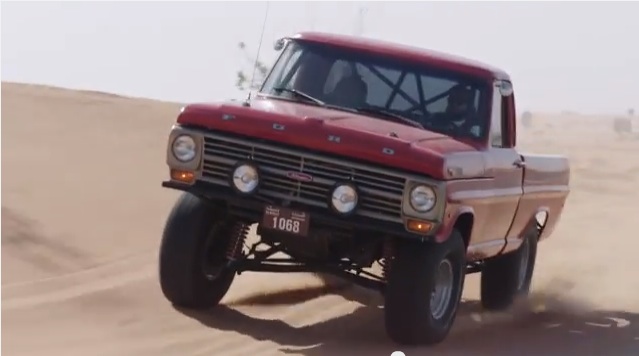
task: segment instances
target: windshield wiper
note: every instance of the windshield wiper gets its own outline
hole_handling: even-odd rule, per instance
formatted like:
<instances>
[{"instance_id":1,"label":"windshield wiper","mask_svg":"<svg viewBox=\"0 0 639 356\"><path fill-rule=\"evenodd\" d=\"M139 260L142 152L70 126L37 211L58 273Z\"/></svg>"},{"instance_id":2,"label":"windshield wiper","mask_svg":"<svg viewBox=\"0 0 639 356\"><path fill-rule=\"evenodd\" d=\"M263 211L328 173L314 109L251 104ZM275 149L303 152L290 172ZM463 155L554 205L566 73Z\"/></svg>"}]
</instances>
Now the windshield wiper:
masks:
<instances>
[{"instance_id":1,"label":"windshield wiper","mask_svg":"<svg viewBox=\"0 0 639 356\"><path fill-rule=\"evenodd\" d=\"M374 108L368 107L360 107L355 109L357 112L375 114L381 115L393 119L397 122L408 124L415 127L423 129L425 128L419 123L397 114L381 109Z\"/></svg>"},{"instance_id":2,"label":"windshield wiper","mask_svg":"<svg viewBox=\"0 0 639 356\"><path fill-rule=\"evenodd\" d=\"M325 106L326 104L322 101L310 95L295 89L283 87L276 87L278 88L273 88L274 91L279 92L288 92L297 96L308 100L311 101L320 106Z\"/></svg>"}]
</instances>

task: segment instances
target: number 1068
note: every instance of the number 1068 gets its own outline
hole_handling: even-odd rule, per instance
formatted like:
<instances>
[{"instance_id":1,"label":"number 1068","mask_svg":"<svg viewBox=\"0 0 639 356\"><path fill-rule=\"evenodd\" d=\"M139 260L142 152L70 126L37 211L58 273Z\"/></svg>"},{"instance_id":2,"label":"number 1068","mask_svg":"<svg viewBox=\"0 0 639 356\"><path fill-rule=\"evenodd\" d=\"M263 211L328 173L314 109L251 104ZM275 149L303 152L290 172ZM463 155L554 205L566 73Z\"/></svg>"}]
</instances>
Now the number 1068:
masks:
<instances>
[{"instance_id":1,"label":"number 1068","mask_svg":"<svg viewBox=\"0 0 639 356\"><path fill-rule=\"evenodd\" d=\"M283 231L295 233L299 233L300 231L300 222L298 221L287 218L277 217L273 217L273 227Z\"/></svg>"}]
</instances>

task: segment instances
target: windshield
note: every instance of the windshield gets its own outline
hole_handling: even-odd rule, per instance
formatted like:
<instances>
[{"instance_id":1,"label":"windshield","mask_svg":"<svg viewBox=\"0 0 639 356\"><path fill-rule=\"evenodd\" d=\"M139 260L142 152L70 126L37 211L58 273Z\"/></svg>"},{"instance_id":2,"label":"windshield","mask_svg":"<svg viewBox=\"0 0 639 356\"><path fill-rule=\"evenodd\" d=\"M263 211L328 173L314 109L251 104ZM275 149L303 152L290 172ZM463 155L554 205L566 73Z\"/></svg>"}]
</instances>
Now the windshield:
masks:
<instances>
[{"instance_id":1,"label":"windshield","mask_svg":"<svg viewBox=\"0 0 639 356\"><path fill-rule=\"evenodd\" d=\"M485 80L442 71L437 68L400 61L391 57L385 58L362 52L302 41L290 41L272 68L259 93L288 100L294 100L313 105L323 105L339 109L361 112L380 119L411 124L455 137L483 138L487 127L487 105L490 101L490 87Z\"/></svg>"}]
</instances>

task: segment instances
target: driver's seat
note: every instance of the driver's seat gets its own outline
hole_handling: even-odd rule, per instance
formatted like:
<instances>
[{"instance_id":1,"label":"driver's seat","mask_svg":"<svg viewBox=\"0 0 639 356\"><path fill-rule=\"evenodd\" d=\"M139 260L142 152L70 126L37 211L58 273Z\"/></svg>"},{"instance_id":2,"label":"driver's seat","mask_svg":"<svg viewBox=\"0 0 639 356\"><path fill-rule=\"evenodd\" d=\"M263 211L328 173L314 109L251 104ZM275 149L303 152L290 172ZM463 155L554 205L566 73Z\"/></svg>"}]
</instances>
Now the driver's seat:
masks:
<instances>
[{"instance_id":1,"label":"driver's seat","mask_svg":"<svg viewBox=\"0 0 639 356\"><path fill-rule=\"evenodd\" d=\"M351 75L341 79L335 86L335 87L329 96L330 103L335 105L355 108L365 106L368 92L368 85L357 75Z\"/></svg>"}]
</instances>

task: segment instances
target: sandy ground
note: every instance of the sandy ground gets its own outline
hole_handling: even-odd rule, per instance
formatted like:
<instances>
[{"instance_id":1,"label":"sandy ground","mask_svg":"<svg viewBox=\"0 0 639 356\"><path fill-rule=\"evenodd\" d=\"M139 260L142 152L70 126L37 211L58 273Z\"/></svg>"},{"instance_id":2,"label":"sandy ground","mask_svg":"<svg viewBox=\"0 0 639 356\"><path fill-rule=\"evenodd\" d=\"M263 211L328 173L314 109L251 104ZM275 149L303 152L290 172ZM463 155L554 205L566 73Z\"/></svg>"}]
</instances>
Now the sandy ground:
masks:
<instances>
[{"instance_id":1,"label":"sandy ground","mask_svg":"<svg viewBox=\"0 0 639 356\"><path fill-rule=\"evenodd\" d=\"M164 162L166 135L180 106L97 93L2 83L2 354L8 356L39 355L82 355L256 355L279 354L316 355L388 355L397 349L385 338L380 298L374 293L358 289L331 292L310 275L244 274L235 282L220 308L213 312L194 314L176 310L163 298L158 285L156 264L161 228L178 193L159 187L167 173ZM504 314L486 314L477 308L478 276L469 277L460 314L448 340L433 349L402 349L408 355L468 355L526 354L639 355L639 237L636 232L639 173L639 140L617 138L612 131L612 121L604 119L547 115L536 119L532 128L519 130L519 147L533 152L566 154L572 159L572 190L563 219L552 238L541 245L531 300Z\"/></svg>"}]
</instances>

